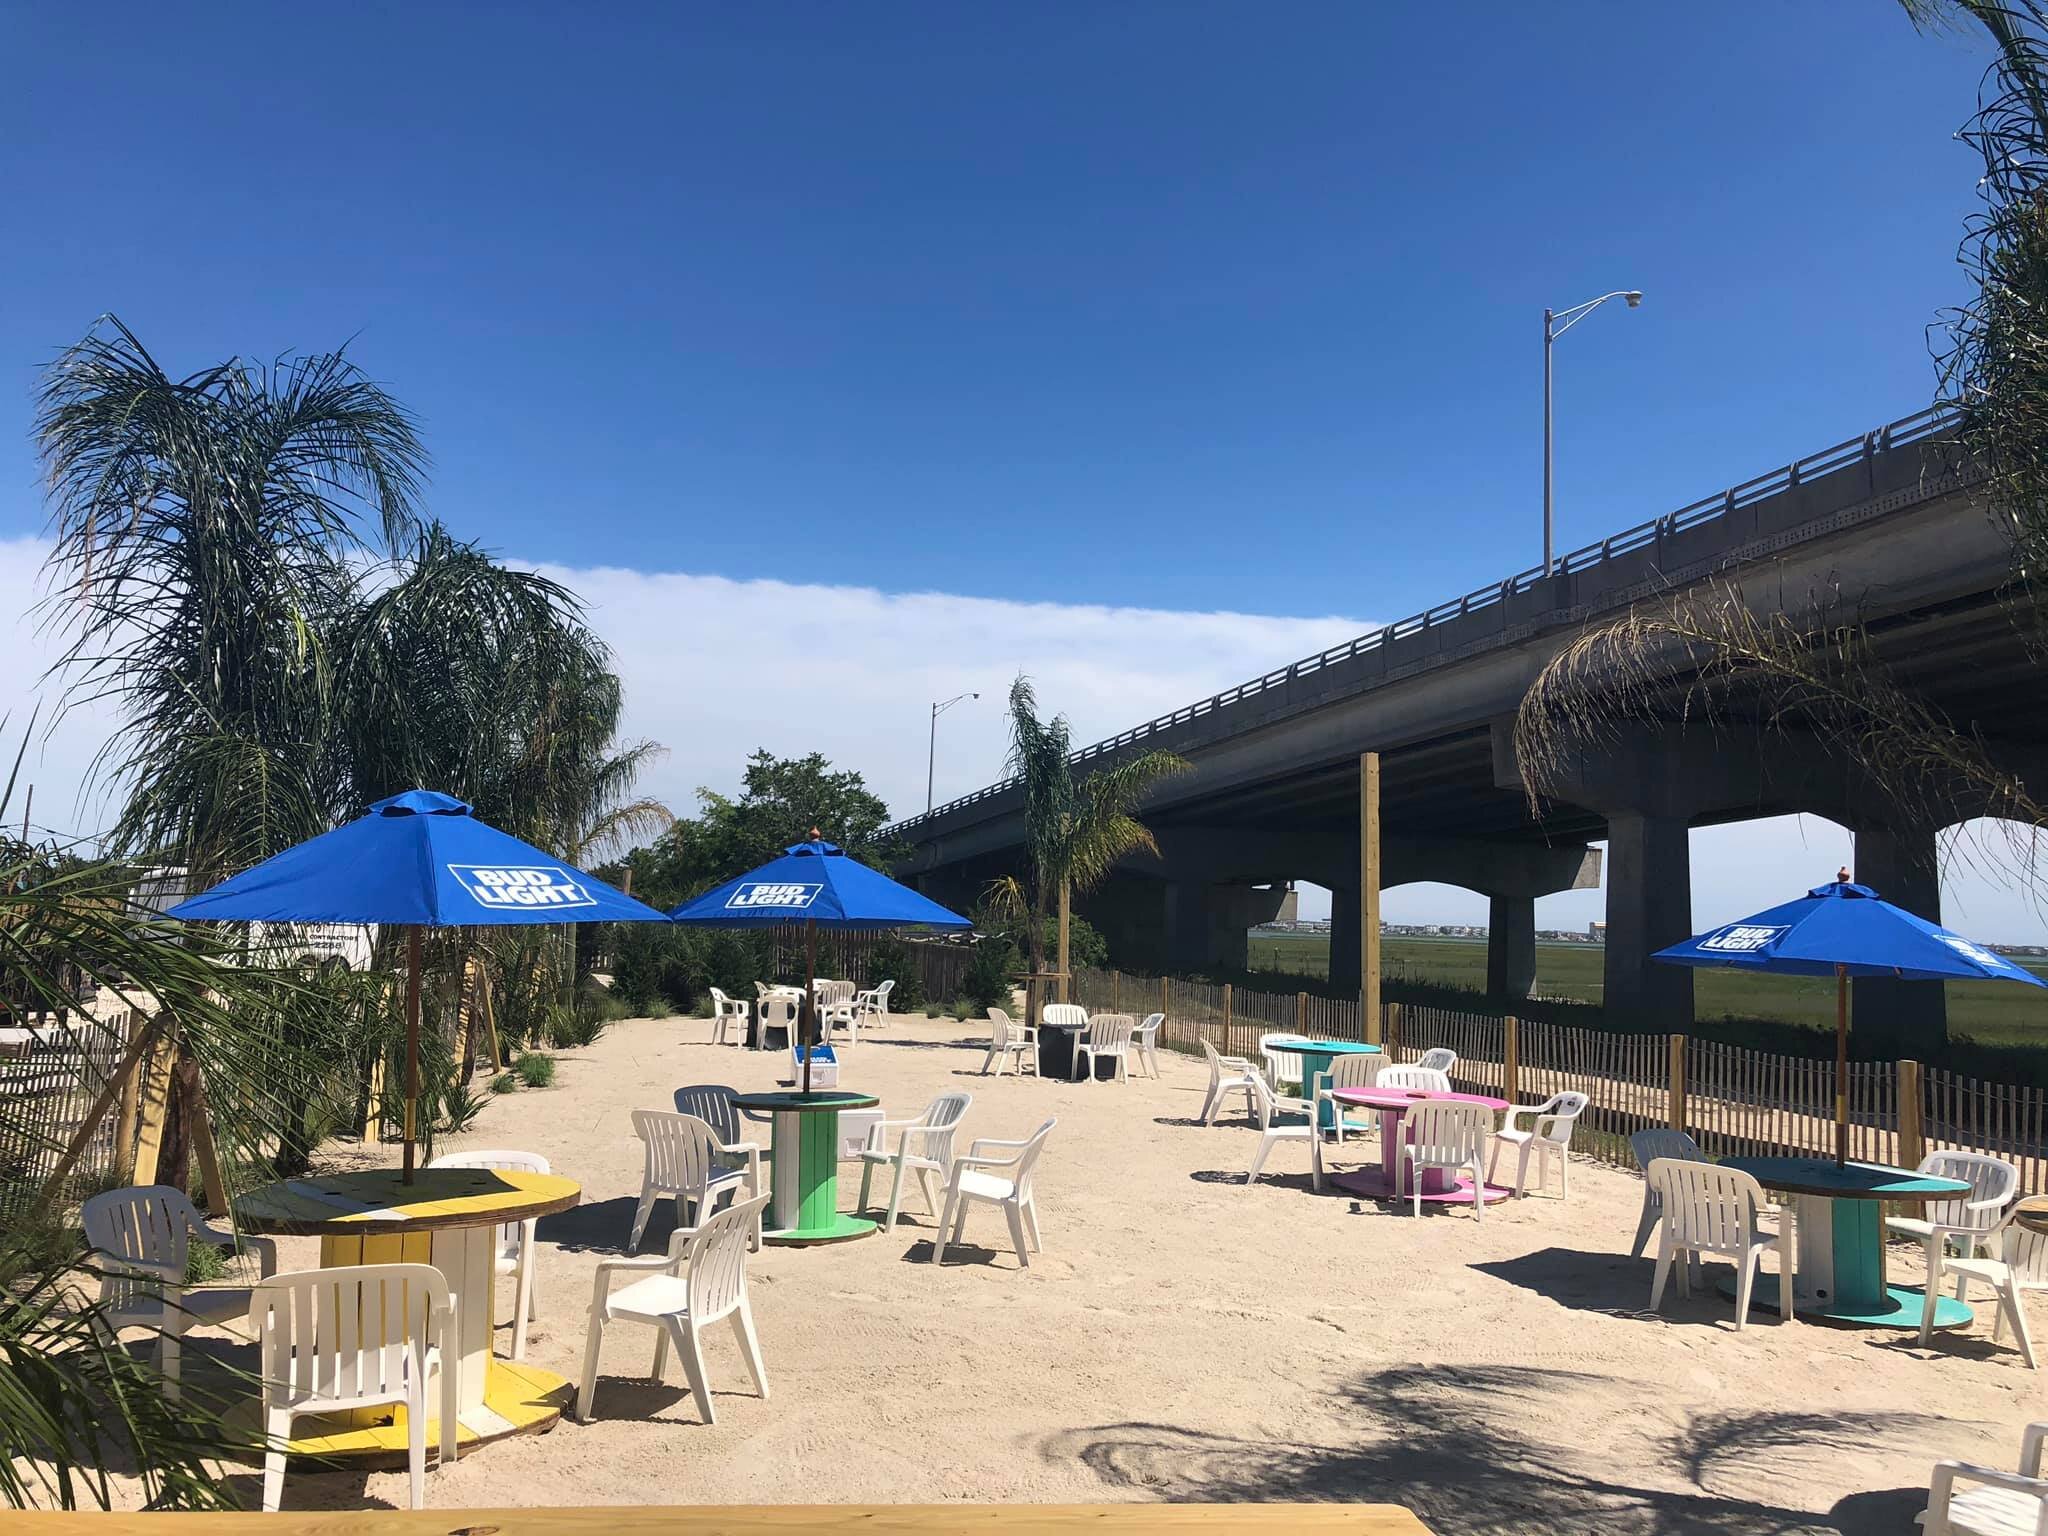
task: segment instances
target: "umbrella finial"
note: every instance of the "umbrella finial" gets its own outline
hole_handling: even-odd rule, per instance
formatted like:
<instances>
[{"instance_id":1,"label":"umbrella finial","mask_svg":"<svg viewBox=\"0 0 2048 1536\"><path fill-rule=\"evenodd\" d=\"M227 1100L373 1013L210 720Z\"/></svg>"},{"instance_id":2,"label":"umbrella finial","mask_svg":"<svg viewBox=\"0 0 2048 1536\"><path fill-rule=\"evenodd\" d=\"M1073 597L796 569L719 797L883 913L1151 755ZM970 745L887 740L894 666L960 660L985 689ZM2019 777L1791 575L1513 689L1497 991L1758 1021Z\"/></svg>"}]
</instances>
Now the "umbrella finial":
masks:
<instances>
[{"instance_id":1,"label":"umbrella finial","mask_svg":"<svg viewBox=\"0 0 2048 1536\"><path fill-rule=\"evenodd\" d=\"M1837 884L1850 884L1852 878L1850 869L1845 865L1839 868L1836 878Z\"/></svg>"},{"instance_id":2,"label":"umbrella finial","mask_svg":"<svg viewBox=\"0 0 2048 1536\"><path fill-rule=\"evenodd\" d=\"M820 829L814 825L810 832L811 841L818 842L822 840Z\"/></svg>"}]
</instances>

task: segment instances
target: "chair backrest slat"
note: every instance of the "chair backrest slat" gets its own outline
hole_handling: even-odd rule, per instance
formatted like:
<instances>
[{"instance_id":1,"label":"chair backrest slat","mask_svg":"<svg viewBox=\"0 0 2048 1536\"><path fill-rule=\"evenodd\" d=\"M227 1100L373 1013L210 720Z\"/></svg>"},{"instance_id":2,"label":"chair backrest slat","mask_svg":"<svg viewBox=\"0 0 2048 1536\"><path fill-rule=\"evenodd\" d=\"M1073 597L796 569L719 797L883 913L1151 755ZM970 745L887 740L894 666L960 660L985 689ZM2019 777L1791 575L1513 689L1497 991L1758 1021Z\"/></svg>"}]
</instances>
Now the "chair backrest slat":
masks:
<instances>
[{"instance_id":1,"label":"chair backrest slat","mask_svg":"<svg viewBox=\"0 0 2048 1536\"><path fill-rule=\"evenodd\" d=\"M1060 1027L1081 1027L1087 1024L1088 1016L1085 1008L1078 1004L1066 1003L1052 1003L1044 1006L1041 1017L1045 1024Z\"/></svg>"},{"instance_id":2,"label":"chair backrest slat","mask_svg":"<svg viewBox=\"0 0 2048 1536\"><path fill-rule=\"evenodd\" d=\"M1459 1058L1457 1052L1447 1047L1436 1047L1425 1051L1414 1065L1443 1073L1447 1076L1455 1070Z\"/></svg>"},{"instance_id":3,"label":"chair backrest slat","mask_svg":"<svg viewBox=\"0 0 2048 1536\"><path fill-rule=\"evenodd\" d=\"M634 1130L644 1143L646 1177L659 1188L684 1192L690 1199L701 1199L708 1190L711 1175L717 1170L720 1141L713 1127L695 1115L649 1110L633 1111Z\"/></svg>"},{"instance_id":4,"label":"chair backrest slat","mask_svg":"<svg viewBox=\"0 0 2048 1536\"><path fill-rule=\"evenodd\" d=\"M186 1269L191 1227L200 1221L189 1196L170 1186L144 1186L107 1191L86 1201L81 1214L85 1236L91 1249L112 1262L101 1268L101 1302L116 1307L136 1297L161 1295L162 1281L122 1273L118 1266L123 1262L169 1267L180 1279L167 1282L178 1286Z\"/></svg>"},{"instance_id":5,"label":"chair backrest slat","mask_svg":"<svg viewBox=\"0 0 2048 1536\"><path fill-rule=\"evenodd\" d=\"M1668 1158L1655 1158L1645 1174L1660 1198L1662 1219L1675 1246L1702 1252L1743 1253L1755 1232L1758 1213L1764 1202L1762 1187L1751 1174L1728 1166Z\"/></svg>"},{"instance_id":6,"label":"chair backrest slat","mask_svg":"<svg viewBox=\"0 0 2048 1536\"><path fill-rule=\"evenodd\" d=\"M1930 1154L1919 1164L1919 1171L1929 1176L1960 1180L1971 1186L1969 1195L1926 1203L1919 1214L1928 1222L1976 1231L1990 1231L1998 1226L2005 1209L2019 1193L2019 1170L2003 1159L1983 1154L1958 1151L1945 1151Z\"/></svg>"},{"instance_id":7,"label":"chair backrest slat","mask_svg":"<svg viewBox=\"0 0 2048 1536\"><path fill-rule=\"evenodd\" d=\"M764 1195L736 1203L703 1221L695 1237L689 1242L686 1277L689 1311L700 1324L714 1321L735 1311L746 1298L745 1264L754 1219L770 1198Z\"/></svg>"},{"instance_id":8,"label":"chair backrest slat","mask_svg":"<svg viewBox=\"0 0 2048 1536\"><path fill-rule=\"evenodd\" d=\"M1481 1159L1493 1127L1491 1114L1481 1105L1455 1100L1427 1100L1419 1101L1404 1116L1417 1160L1444 1163L1465 1163Z\"/></svg>"},{"instance_id":9,"label":"chair backrest slat","mask_svg":"<svg viewBox=\"0 0 2048 1536\"><path fill-rule=\"evenodd\" d=\"M696 1084L677 1089L672 1097L676 1113L697 1117L709 1125L721 1141L730 1144L743 1140L742 1119L736 1103L737 1090L728 1085Z\"/></svg>"},{"instance_id":10,"label":"chair backrest slat","mask_svg":"<svg viewBox=\"0 0 2048 1536\"><path fill-rule=\"evenodd\" d=\"M1451 1091L1449 1077L1442 1070L1416 1065L1395 1065L1384 1066L1377 1077L1376 1086L1428 1092L1446 1093Z\"/></svg>"},{"instance_id":11,"label":"chair backrest slat","mask_svg":"<svg viewBox=\"0 0 2048 1536\"><path fill-rule=\"evenodd\" d=\"M1661 1158L1698 1162L1705 1160L1702 1150L1694 1139L1681 1129L1651 1128L1632 1133L1628 1138L1632 1153L1638 1167L1646 1171L1652 1161Z\"/></svg>"},{"instance_id":12,"label":"chair backrest slat","mask_svg":"<svg viewBox=\"0 0 2048 1536\"><path fill-rule=\"evenodd\" d=\"M260 1341L262 1377L267 1391L332 1399L402 1396L407 1371L422 1372L436 1312L446 1315L450 1305L447 1281L439 1270L428 1264L385 1264L287 1272L259 1282L252 1288L250 1316Z\"/></svg>"},{"instance_id":13,"label":"chair backrest slat","mask_svg":"<svg viewBox=\"0 0 2048 1536\"><path fill-rule=\"evenodd\" d=\"M1086 1041L1091 1050L1107 1050L1129 1045L1135 1022L1131 1014L1099 1013L1089 1018Z\"/></svg>"}]
</instances>

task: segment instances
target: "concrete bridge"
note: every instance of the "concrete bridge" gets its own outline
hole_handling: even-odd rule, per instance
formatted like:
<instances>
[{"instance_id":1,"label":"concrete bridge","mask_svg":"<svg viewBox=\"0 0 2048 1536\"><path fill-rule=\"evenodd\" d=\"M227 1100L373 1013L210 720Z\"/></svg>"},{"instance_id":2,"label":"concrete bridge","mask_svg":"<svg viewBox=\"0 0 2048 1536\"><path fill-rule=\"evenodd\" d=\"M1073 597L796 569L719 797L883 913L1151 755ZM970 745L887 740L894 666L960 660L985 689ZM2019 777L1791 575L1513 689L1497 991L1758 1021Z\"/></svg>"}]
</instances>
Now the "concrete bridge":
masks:
<instances>
[{"instance_id":1,"label":"concrete bridge","mask_svg":"<svg viewBox=\"0 0 2048 1536\"><path fill-rule=\"evenodd\" d=\"M1766 722L1738 735L1681 722L1633 731L1583 762L1562 797L1532 814L1511 745L1514 714L1534 676L1572 638L1640 601L1716 579L1738 587L1751 607L1807 618L1824 602L1862 618L1888 662L2022 769L2043 757L2048 711L2028 649L1998 591L2009 577L2009 546L1970 493L1976 475L1943 438L1944 418L1931 410L1835 446L1566 556L1554 572L1527 571L1149 722L1076 754L1082 769L1133 749L1171 748L1195 769L1159 788L1144 809L1161 852L1129 861L1079 908L1106 933L1121 963L1183 972L1244 966L1247 928L1273 915L1282 880L1308 880L1333 890L1332 981L1356 985L1374 872L1361 866L1361 753L1380 754L1382 838L1377 886L1433 879L1489 897L1488 984L1497 995L1527 995L1534 979L1534 899L1599 883L1598 839L1607 841L1606 1004L1681 1029L1692 1019L1692 973L1648 962L1650 952L1691 933L1688 828L1797 811L1827 816L1856 834L1857 876L1923 915L1940 916L1934 827L1887 825L1880 802L1825 743ZM894 828L915 849L906 870L936 898L962 904L1019 861L1021 799L1014 781L990 786ZM1888 1036L1943 1027L1938 984L1857 982L1858 1029ZM1791 850L1768 884L1791 892L1826 877Z\"/></svg>"}]
</instances>

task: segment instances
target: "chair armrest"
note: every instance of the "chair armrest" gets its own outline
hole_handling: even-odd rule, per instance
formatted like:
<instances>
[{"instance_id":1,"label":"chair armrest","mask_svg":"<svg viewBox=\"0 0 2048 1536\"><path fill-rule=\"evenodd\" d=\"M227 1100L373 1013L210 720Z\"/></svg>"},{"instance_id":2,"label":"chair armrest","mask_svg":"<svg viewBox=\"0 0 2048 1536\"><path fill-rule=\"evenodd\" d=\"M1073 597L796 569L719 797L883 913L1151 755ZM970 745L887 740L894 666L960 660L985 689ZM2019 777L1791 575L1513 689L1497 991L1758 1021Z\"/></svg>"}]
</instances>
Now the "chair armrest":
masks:
<instances>
[{"instance_id":1,"label":"chair armrest","mask_svg":"<svg viewBox=\"0 0 2048 1536\"><path fill-rule=\"evenodd\" d=\"M2048 1480L1952 1460L1936 1462L1930 1481L1929 1512L1939 1517L1946 1514L1957 1478L2001 1488L2044 1500L2043 1511L2036 1529L2048 1521Z\"/></svg>"},{"instance_id":2,"label":"chair armrest","mask_svg":"<svg viewBox=\"0 0 2048 1536\"><path fill-rule=\"evenodd\" d=\"M719 1146L720 1153L737 1156L743 1155L751 1159L758 1159L762 1150L760 1144L750 1141L740 1141Z\"/></svg>"},{"instance_id":3,"label":"chair armrest","mask_svg":"<svg viewBox=\"0 0 2048 1536\"><path fill-rule=\"evenodd\" d=\"M277 1273L277 1248L274 1239L264 1236L219 1230L207 1224L195 1229L210 1241L226 1244L238 1252L245 1249L254 1252L258 1257L260 1278L269 1278Z\"/></svg>"},{"instance_id":4,"label":"chair armrest","mask_svg":"<svg viewBox=\"0 0 2048 1536\"><path fill-rule=\"evenodd\" d=\"M973 1141L969 1147L967 1156L973 1158L981 1157L983 1148L1001 1148L1022 1149L1030 1144L1030 1138L1013 1140L982 1138Z\"/></svg>"},{"instance_id":5,"label":"chair armrest","mask_svg":"<svg viewBox=\"0 0 2048 1536\"><path fill-rule=\"evenodd\" d=\"M2019 1470L2022 1475L2034 1478L2040 1477L2040 1465L2044 1440L2048 1438L2048 1422L2033 1422L2026 1425L2023 1436Z\"/></svg>"}]
</instances>

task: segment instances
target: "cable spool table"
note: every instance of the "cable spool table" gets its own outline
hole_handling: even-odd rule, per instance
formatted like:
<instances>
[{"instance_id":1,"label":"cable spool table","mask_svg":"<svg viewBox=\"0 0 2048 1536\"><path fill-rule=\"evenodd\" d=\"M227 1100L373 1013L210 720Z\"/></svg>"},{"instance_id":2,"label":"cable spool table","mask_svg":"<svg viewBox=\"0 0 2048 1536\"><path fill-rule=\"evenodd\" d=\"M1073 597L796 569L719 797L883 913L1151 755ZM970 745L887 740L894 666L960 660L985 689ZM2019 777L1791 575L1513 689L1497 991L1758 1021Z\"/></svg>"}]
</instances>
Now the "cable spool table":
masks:
<instances>
[{"instance_id":1,"label":"cable spool table","mask_svg":"<svg viewBox=\"0 0 2048 1536\"><path fill-rule=\"evenodd\" d=\"M1919 1328L1926 1294L1919 1289L1886 1283L1883 1201L1917 1204L1969 1194L1968 1183L1920 1174L1913 1170L1852 1161L1839 1167L1830 1158L1738 1156L1721 1159L1721 1165L1750 1173L1764 1188L1795 1196L1795 1307L1799 1315L1870 1326ZM1970 1323L1970 1307L1951 1298L1937 1298L1934 1326L1951 1327ZM1775 1306L1777 1276L1759 1275L1754 1294L1758 1304ZM1735 1293L1731 1276L1719 1285L1726 1295Z\"/></svg>"},{"instance_id":2,"label":"cable spool table","mask_svg":"<svg viewBox=\"0 0 2048 1536\"><path fill-rule=\"evenodd\" d=\"M493 1312L498 1227L564 1211L579 1203L581 1188L569 1178L521 1171L425 1168L407 1186L395 1168L282 1181L245 1194L235 1203L235 1223L252 1232L321 1238L321 1268L384 1263L427 1262L445 1274L454 1303L455 1337L444 1350L444 1368L457 1372L458 1453L512 1434L550 1430L573 1398L574 1384L549 1371L492 1356ZM374 1407L299 1419L288 1449L297 1454L344 1458L405 1458L408 1441L404 1407Z\"/></svg>"},{"instance_id":3,"label":"cable spool table","mask_svg":"<svg viewBox=\"0 0 2048 1536\"><path fill-rule=\"evenodd\" d=\"M1302 1097L1312 1097L1316 1076L1330 1072L1332 1058L1339 1055L1382 1054L1382 1046L1359 1042L1328 1040L1311 1040L1300 1036L1266 1041L1263 1050L1297 1055L1301 1062ZM1325 1131L1333 1129L1335 1111L1327 1101L1320 1108L1318 1130Z\"/></svg>"},{"instance_id":4,"label":"cable spool table","mask_svg":"<svg viewBox=\"0 0 2048 1536\"><path fill-rule=\"evenodd\" d=\"M811 1092L767 1092L735 1095L734 1103L740 1108L772 1115L770 1203L763 1242L785 1246L806 1246L845 1241L872 1235L878 1227L873 1220L840 1213L837 1208L838 1118L841 1111L873 1108L880 1102L873 1095L829 1090Z\"/></svg>"}]
</instances>

